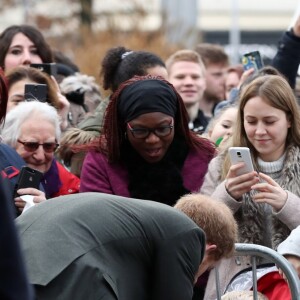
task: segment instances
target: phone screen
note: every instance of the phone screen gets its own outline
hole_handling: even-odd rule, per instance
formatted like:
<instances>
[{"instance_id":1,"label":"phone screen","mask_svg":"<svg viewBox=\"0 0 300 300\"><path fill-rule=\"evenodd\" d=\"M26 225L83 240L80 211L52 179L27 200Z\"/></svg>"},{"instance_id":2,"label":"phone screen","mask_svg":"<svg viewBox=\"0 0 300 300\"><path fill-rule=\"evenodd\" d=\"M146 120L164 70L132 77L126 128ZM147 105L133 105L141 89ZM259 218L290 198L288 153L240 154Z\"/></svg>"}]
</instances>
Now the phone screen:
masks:
<instances>
[{"instance_id":1,"label":"phone screen","mask_svg":"<svg viewBox=\"0 0 300 300\"><path fill-rule=\"evenodd\" d=\"M25 101L32 101L37 100L41 102L46 102L47 98L47 85L45 84L25 84L25 88L24 97Z\"/></svg>"},{"instance_id":2,"label":"phone screen","mask_svg":"<svg viewBox=\"0 0 300 300\"><path fill-rule=\"evenodd\" d=\"M256 72L257 71L263 67L263 62L259 51L255 51L251 52L244 54L242 58L242 62L244 69L245 70L249 70L247 69L254 68Z\"/></svg>"}]
</instances>

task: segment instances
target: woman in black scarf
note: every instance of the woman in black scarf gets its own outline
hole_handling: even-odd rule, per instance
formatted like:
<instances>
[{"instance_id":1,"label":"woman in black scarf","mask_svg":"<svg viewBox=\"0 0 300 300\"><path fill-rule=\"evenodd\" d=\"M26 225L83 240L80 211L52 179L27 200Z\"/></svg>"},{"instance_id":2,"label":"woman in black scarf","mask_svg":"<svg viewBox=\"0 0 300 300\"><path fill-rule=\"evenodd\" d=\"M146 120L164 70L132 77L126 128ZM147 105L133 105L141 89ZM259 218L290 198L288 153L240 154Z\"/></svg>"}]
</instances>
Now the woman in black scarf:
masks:
<instances>
[{"instance_id":1,"label":"woman in black scarf","mask_svg":"<svg viewBox=\"0 0 300 300\"><path fill-rule=\"evenodd\" d=\"M81 191L86 192L90 191L106 193L135 198L151 200L172 205L183 195L192 192L198 191L202 184L209 162L214 155L215 149L209 141L194 134L188 128L188 120L187 113L181 98L172 85L161 77L145 76L136 76L122 84L112 96L107 110L103 129L103 133L87 155L84 163L81 178Z\"/></svg>"}]
</instances>

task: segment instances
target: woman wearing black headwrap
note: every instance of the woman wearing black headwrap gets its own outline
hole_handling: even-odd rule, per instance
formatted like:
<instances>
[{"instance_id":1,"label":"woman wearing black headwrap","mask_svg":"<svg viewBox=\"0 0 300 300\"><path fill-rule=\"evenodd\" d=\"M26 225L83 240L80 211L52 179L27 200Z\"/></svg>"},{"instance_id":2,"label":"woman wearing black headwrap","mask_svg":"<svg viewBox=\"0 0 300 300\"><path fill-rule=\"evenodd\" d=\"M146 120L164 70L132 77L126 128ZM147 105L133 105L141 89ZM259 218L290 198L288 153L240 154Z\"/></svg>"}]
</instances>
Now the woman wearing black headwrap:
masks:
<instances>
[{"instance_id":1,"label":"woman wearing black headwrap","mask_svg":"<svg viewBox=\"0 0 300 300\"><path fill-rule=\"evenodd\" d=\"M103 130L103 134L94 149L88 153L83 166L81 178L81 192L93 191L150 200L172 205L185 193L198 191L202 184L209 162L214 155L215 150L211 143L205 139L197 136L189 131L187 113L181 98L170 83L159 77L145 76L136 76L122 84L118 90L112 95L110 104L107 110Z\"/></svg>"}]
</instances>

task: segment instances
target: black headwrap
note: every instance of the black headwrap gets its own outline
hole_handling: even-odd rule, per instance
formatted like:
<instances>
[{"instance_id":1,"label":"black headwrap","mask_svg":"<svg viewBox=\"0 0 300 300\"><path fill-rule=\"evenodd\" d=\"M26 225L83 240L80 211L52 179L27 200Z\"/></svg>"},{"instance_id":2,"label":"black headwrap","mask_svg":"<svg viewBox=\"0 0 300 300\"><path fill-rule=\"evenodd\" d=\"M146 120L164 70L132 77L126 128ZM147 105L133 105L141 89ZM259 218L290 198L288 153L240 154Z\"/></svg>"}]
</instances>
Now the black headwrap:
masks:
<instances>
[{"instance_id":1,"label":"black headwrap","mask_svg":"<svg viewBox=\"0 0 300 300\"><path fill-rule=\"evenodd\" d=\"M154 112L160 112L168 115L174 118L177 110L178 101L177 96L171 86L161 80L157 79L148 79L135 82L129 86L125 87L118 99L118 110L119 116L124 122L128 122L132 120L142 114Z\"/></svg>"}]
</instances>

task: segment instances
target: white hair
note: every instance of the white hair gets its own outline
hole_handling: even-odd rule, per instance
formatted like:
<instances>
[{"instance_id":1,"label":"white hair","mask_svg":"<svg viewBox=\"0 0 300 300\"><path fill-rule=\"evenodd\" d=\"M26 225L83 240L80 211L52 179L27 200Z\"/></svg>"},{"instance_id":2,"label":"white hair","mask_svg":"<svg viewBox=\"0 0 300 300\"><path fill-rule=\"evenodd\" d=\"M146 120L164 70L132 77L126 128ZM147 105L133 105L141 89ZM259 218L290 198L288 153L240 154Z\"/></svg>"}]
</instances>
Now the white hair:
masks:
<instances>
[{"instance_id":1,"label":"white hair","mask_svg":"<svg viewBox=\"0 0 300 300\"><path fill-rule=\"evenodd\" d=\"M20 129L23 123L28 120L33 119L38 115L40 117L42 116L44 120L49 122L53 124L55 129L55 137L57 142L59 142L61 133L60 126L60 118L55 108L47 103L36 101L25 102L27 101L21 103L6 114L5 122L2 127L1 135L4 142L14 148L16 147L17 141L20 135Z\"/></svg>"}]
</instances>

